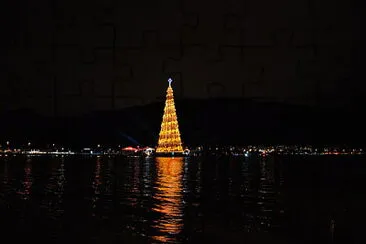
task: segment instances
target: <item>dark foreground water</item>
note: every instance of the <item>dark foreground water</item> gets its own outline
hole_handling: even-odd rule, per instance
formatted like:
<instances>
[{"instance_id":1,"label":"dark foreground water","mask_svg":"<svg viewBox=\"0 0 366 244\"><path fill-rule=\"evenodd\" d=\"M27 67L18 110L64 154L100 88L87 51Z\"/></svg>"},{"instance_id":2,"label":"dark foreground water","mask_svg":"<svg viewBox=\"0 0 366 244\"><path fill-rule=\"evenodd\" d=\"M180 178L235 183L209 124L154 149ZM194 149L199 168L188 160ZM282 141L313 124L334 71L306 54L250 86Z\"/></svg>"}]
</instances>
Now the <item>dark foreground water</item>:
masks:
<instances>
[{"instance_id":1,"label":"dark foreground water","mask_svg":"<svg viewBox=\"0 0 366 244\"><path fill-rule=\"evenodd\" d=\"M0 162L0 204L1 242L34 241L51 241L55 243L73 242L78 241L84 243L145 243L166 242L179 243L184 242L249 243L366 243L364 236L365 222L366 163L364 157L333 157L323 156L280 158L275 157L259 158L198 158L182 159L158 158L154 159L109 157L1 157Z\"/></svg>"}]
</instances>

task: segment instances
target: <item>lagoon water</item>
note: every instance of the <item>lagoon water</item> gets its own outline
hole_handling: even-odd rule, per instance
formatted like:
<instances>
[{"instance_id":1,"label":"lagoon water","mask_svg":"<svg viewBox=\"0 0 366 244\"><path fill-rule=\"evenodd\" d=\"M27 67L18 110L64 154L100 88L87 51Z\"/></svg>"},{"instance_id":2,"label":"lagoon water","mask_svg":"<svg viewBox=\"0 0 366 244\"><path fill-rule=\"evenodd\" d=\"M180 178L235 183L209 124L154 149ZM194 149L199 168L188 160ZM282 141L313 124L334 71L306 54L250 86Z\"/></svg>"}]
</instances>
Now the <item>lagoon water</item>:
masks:
<instances>
[{"instance_id":1,"label":"lagoon water","mask_svg":"<svg viewBox=\"0 0 366 244\"><path fill-rule=\"evenodd\" d=\"M1 236L2 240L21 241L49 241L61 243L78 241L84 243L198 243L207 242L230 243L366 243L363 233L364 221L366 170L365 158L361 156L255 157L250 158L238 157L146 158L79 156L52 157L44 156L26 157L20 156L0 157L0 210Z\"/></svg>"}]
</instances>

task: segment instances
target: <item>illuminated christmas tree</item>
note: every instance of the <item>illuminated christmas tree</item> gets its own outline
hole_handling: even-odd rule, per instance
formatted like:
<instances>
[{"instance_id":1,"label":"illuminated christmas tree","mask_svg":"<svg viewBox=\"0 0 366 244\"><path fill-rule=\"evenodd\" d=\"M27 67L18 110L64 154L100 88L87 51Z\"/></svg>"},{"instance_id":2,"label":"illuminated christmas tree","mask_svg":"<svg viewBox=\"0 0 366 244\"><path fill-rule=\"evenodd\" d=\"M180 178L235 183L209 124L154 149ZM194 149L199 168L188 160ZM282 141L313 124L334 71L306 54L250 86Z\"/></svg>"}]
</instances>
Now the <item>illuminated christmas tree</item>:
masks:
<instances>
[{"instance_id":1,"label":"illuminated christmas tree","mask_svg":"<svg viewBox=\"0 0 366 244\"><path fill-rule=\"evenodd\" d=\"M174 100L173 90L171 86L172 79L170 78L168 79L169 85L167 91L166 99L163 118L161 126L160 134L159 135L158 146L156 150L157 153L183 153L182 143L181 141L179 129Z\"/></svg>"}]
</instances>

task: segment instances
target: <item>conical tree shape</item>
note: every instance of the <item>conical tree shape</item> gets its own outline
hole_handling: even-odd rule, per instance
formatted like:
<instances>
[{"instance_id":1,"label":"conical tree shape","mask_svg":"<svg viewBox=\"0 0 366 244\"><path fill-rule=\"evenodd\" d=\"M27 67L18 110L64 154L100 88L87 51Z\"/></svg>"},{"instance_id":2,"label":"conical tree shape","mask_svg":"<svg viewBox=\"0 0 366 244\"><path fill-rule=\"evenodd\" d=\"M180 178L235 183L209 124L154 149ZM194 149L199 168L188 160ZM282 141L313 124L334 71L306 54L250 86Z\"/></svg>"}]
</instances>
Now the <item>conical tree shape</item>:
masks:
<instances>
[{"instance_id":1,"label":"conical tree shape","mask_svg":"<svg viewBox=\"0 0 366 244\"><path fill-rule=\"evenodd\" d=\"M167 91L164 113L162 121L160 133L159 135L158 146L156 150L157 153L182 153L183 151L178 122L175 108L173 90L171 86L172 79L169 79L169 85Z\"/></svg>"}]
</instances>

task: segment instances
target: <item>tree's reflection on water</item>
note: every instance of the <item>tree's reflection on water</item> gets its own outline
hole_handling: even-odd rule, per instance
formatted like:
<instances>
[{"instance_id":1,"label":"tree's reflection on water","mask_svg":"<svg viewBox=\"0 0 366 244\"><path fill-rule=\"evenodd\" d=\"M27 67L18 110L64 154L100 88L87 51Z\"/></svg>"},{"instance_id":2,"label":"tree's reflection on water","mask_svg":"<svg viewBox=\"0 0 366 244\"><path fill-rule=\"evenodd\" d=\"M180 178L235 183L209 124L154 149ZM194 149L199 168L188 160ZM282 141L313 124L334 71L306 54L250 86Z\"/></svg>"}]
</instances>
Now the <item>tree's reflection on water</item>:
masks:
<instances>
[{"instance_id":1,"label":"tree's reflection on water","mask_svg":"<svg viewBox=\"0 0 366 244\"><path fill-rule=\"evenodd\" d=\"M155 228L158 233L151 238L165 243L177 241L176 236L183 230L183 212L184 208L183 203L183 186L182 182L183 174L183 158L156 158L157 176L154 188L155 188L155 193L153 197L154 202L153 211L159 212L159 218L153 221L153 228Z\"/></svg>"}]
</instances>

